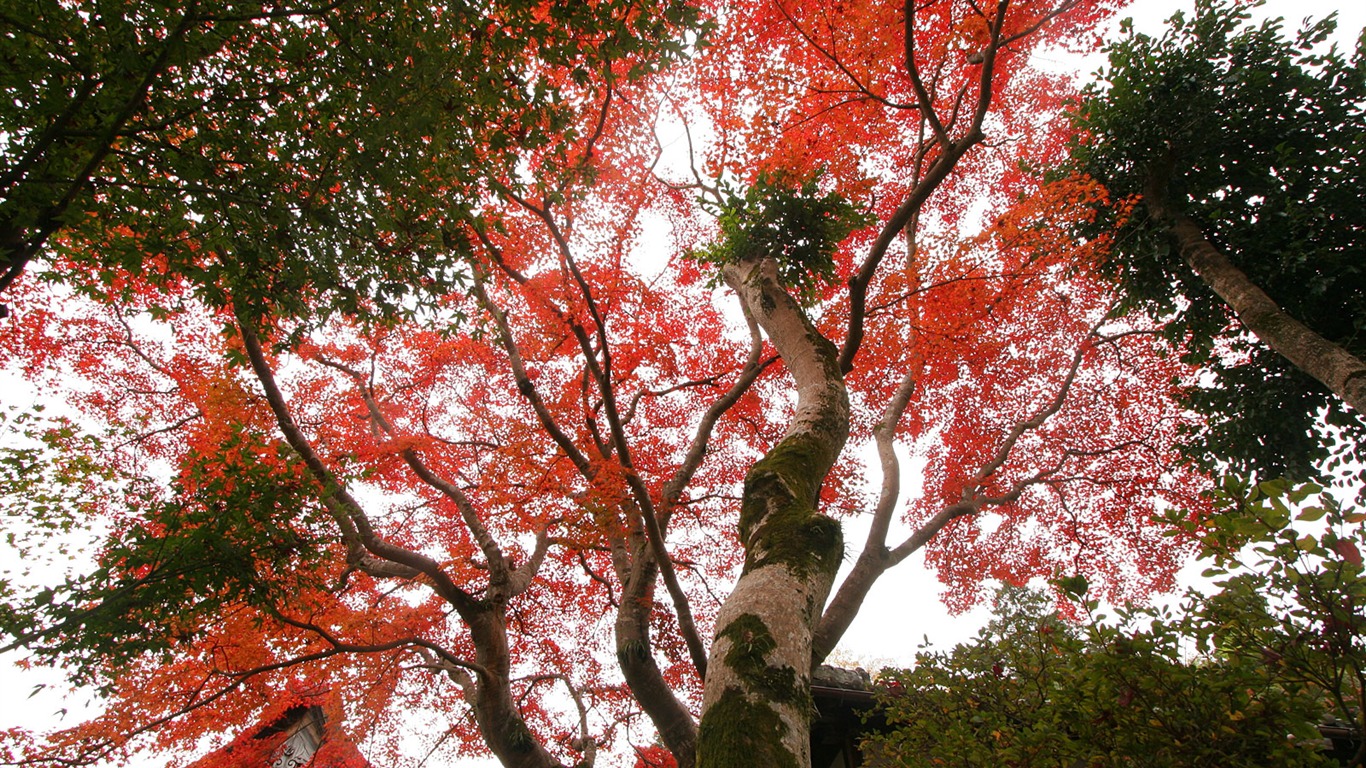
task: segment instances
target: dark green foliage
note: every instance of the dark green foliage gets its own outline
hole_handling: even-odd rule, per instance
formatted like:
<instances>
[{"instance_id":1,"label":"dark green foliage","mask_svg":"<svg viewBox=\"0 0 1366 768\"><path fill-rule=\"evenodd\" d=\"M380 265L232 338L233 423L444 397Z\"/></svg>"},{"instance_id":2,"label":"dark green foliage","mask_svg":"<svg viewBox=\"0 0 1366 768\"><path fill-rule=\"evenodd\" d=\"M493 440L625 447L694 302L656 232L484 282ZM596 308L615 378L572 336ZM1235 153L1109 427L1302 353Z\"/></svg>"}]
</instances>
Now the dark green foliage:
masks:
<instances>
[{"instance_id":1,"label":"dark green foliage","mask_svg":"<svg viewBox=\"0 0 1366 768\"><path fill-rule=\"evenodd\" d=\"M1230 479L1216 494L1217 513L1199 524L1183 523L1189 531L1201 537L1201 552L1213 562L1206 575L1218 578L1219 591L1201 604L1200 629L1216 636L1221 650L1229 656L1272 663L1277 679L1319 691L1324 706L1335 718L1353 724L1360 733L1366 733L1366 574L1362 553L1366 546L1366 511L1341 505L1336 499L1348 495L1343 489L1329 490L1313 484L1289 485L1279 480L1252 484Z\"/></svg>"},{"instance_id":2,"label":"dark green foliage","mask_svg":"<svg viewBox=\"0 0 1366 768\"><path fill-rule=\"evenodd\" d=\"M751 259L773 258L778 264L780 281L802 301L809 304L816 300L821 288L836 279L835 257L839 244L853 232L871 221L868 215L837 193L819 191L819 176L799 182L781 173L761 172L743 196L729 190L723 204L714 207L720 230L716 243L694 254L694 258L720 265Z\"/></svg>"},{"instance_id":3,"label":"dark green foliage","mask_svg":"<svg viewBox=\"0 0 1366 768\"><path fill-rule=\"evenodd\" d=\"M186 283L213 307L233 303L251 320L267 314L314 319L333 313L384 318L416 312L424 300L463 286L466 231L493 190L522 187L518 165L534 154L545 159L539 196L562 196L591 179L590 169L575 161L577 99L597 99L617 77L637 77L681 58L688 40L706 30L695 7L676 0L545 4L537 0L480 3L373 0L285 5L244 0L201 0L183 3L113 0L85 8L49 2L11 2L0 15L0 133L6 140L0 163L0 291L15 267L53 256L49 234L65 231L58 245L68 262L45 274L100 293L125 273L171 287Z\"/></svg>"},{"instance_id":4,"label":"dark green foliage","mask_svg":"<svg viewBox=\"0 0 1366 768\"><path fill-rule=\"evenodd\" d=\"M1216 581L1212 594L1188 593L1179 610L1123 610L1117 623L1104 620L1094 602L1084 603L1091 620L1075 624L1056 615L1052 596L1020 588L1004 588L997 596L996 616L977 641L944 653L920 653L915 669L888 674L889 687L883 699L891 732L871 738L867 749L893 766L1040 766L1277 766L1332 765L1321 750L1317 724L1325 713L1366 733L1362 694L1366 684L1366 583L1362 551L1366 546L1366 512L1341 507L1335 498L1350 495L1344 487L1331 492L1312 484L1292 486L1278 480L1254 484L1229 479L1215 495L1215 512L1194 523L1180 510L1168 513L1174 532L1195 537ZM1054 580L1054 585L1080 601L1086 585L1072 576Z\"/></svg>"},{"instance_id":5,"label":"dark green foliage","mask_svg":"<svg viewBox=\"0 0 1366 768\"><path fill-rule=\"evenodd\" d=\"M1209 239L1289 314L1359 357L1366 350L1366 168L1366 62L1360 48L1353 57L1315 51L1335 27L1329 18L1286 37L1278 21L1248 27L1246 10L1200 0L1192 17L1177 14L1161 40L1131 33L1109 48L1110 63L1073 117L1083 136L1073 148L1074 168L1105 182L1117 200L1143 193L1150 176L1167 176L1167 203L1195 220ZM1188 348L1190 360L1214 374L1187 393L1189 405L1206 417L1207 427L1192 443L1197 459L1230 461L1238 471L1307 476L1326 453L1314 429L1319 412L1327 408L1329 422L1350 426L1359 455L1365 444L1362 424L1319 384L1261 345L1229 331L1230 314L1220 300L1187 268L1162 225L1141 204L1130 219L1101 221L1100 227L1121 226L1106 270L1120 282L1129 307L1144 309L1168 320L1167 332Z\"/></svg>"},{"instance_id":6,"label":"dark green foliage","mask_svg":"<svg viewBox=\"0 0 1366 768\"><path fill-rule=\"evenodd\" d=\"M68 578L58 586L28 591L7 581L0 612L0 632L41 660L60 661L78 683L104 683L122 665L192 640L198 628L217 620L236 606L249 606L268 615L281 605L307 599L306 592L328 588L317 568L325 561L323 520L315 488L285 445L238 432L221 444L214 456L198 456L167 493L159 493L152 482L124 477L95 466L63 468L48 463L40 495L4 487L6 502L25 495L30 499L55 498L64 510L64 530L90 525L89 510L102 508L88 493L113 493L121 504L140 511L138 521L108 537L92 572ZM6 450L0 465L11 466L20 452ZM79 439L67 433L62 440Z\"/></svg>"},{"instance_id":7,"label":"dark green foliage","mask_svg":"<svg viewBox=\"0 0 1366 768\"><path fill-rule=\"evenodd\" d=\"M1054 614L1052 596L1015 587L998 592L996 616L979 638L948 653L921 653L914 669L884 674L881 700L890 730L865 742L870 765L929 766L1048 766L1052 768L1130 766L1150 768L1207 766L1303 766L1327 764L1314 747L1317 704L1303 689L1280 683L1264 661L1239 656L1186 658L1194 639L1181 625L1158 613L1147 630L1130 621L1118 627L1100 623L1074 624Z\"/></svg>"},{"instance_id":8,"label":"dark green foliage","mask_svg":"<svg viewBox=\"0 0 1366 768\"><path fill-rule=\"evenodd\" d=\"M79 555L94 539L82 534L88 522L99 513L92 496L118 490L120 474L95 459L103 445L97 437L80 433L72 423L63 419L46 419L40 406L29 412L10 407L0 411L0 474L0 524L5 546L12 548L25 573L31 569L58 566Z\"/></svg>"}]
</instances>

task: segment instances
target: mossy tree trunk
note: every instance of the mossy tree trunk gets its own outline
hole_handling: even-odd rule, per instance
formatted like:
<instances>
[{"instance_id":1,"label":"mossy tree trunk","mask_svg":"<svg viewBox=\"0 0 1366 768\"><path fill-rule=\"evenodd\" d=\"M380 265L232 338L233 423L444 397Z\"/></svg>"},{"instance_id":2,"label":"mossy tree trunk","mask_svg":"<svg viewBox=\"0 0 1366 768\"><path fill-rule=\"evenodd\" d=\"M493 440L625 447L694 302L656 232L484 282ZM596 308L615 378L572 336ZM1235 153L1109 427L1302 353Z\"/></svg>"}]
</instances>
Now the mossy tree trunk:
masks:
<instances>
[{"instance_id":1,"label":"mossy tree trunk","mask_svg":"<svg viewBox=\"0 0 1366 768\"><path fill-rule=\"evenodd\" d=\"M842 556L843 546L839 523L817 512L819 488L842 449L848 434L849 404L834 345L822 336L779 282L776 262L765 259L744 261L725 267L725 279L772 341L794 379L798 392L798 406L784 438L751 469L746 477L739 528L746 559L740 579L719 612L706 675L702 717L698 735L698 765L702 768L729 766L779 766L803 768L809 765L810 675L814 629Z\"/></svg>"}]
</instances>

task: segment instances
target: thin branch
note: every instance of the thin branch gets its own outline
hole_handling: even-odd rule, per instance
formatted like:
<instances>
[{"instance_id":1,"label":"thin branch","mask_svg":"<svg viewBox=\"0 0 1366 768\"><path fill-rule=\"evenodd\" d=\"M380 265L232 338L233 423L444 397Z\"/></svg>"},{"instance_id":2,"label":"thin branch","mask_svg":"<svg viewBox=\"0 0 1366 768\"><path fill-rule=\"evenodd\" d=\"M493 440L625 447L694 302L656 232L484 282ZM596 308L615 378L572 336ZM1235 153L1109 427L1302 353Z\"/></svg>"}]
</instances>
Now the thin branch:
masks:
<instances>
[{"instance_id":1,"label":"thin branch","mask_svg":"<svg viewBox=\"0 0 1366 768\"><path fill-rule=\"evenodd\" d=\"M904 108L903 106L894 104L883 96L874 92L857 77L843 62L839 57L818 42L815 37L804 29L789 12L782 2L775 2L775 5L784 18L803 40L840 71L854 86L857 92L879 103L892 108Z\"/></svg>"},{"instance_id":2,"label":"thin branch","mask_svg":"<svg viewBox=\"0 0 1366 768\"><path fill-rule=\"evenodd\" d=\"M635 501L629 508L643 519L645 531L663 580L674 604L680 628L694 664L700 675L705 676L707 653L692 616L688 599L679 582L666 546L665 536L648 489L634 467L630 448L616 401L612 375L610 347L605 322L591 288L578 267L571 248L548 207L533 206L522 202L544 221L559 251L561 261L569 272L593 320L598 348L596 355L586 329L576 320L566 317L571 330L578 339L585 363L600 393L617 461L624 471L623 475Z\"/></svg>"},{"instance_id":3,"label":"thin branch","mask_svg":"<svg viewBox=\"0 0 1366 768\"><path fill-rule=\"evenodd\" d=\"M256 331L242 312L237 310L238 326L250 364L265 392L266 399L287 442L301 458L320 489L323 502L346 535L350 530L358 543L375 556L416 570L427 576L437 593L463 614L478 610L478 601L454 583L437 562L426 556L388 542L376 533L361 506L336 479L320 458L291 415L260 344Z\"/></svg>"},{"instance_id":4,"label":"thin branch","mask_svg":"<svg viewBox=\"0 0 1366 768\"><path fill-rule=\"evenodd\" d=\"M481 306L487 311L494 320L500 343L508 357L518 390L531 406L542 426L584 477L591 480L596 477L597 471L589 460L559 425L541 397L527 372L520 350L513 337L505 312L492 301L487 290L485 276L475 269L472 293ZM492 243L486 243L486 247L492 247Z\"/></svg>"},{"instance_id":5,"label":"thin branch","mask_svg":"<svg viewBox=\"0 0 1366 768\"><path fill-rule=\"evenodd\" d=\"M403 448L401 454L406 463L418 478L454 503L465 525L485 556L489 568L491 587L496 590L499 586L507 584L510 576L506 559L499 545L489 532L468 496L456 485L432 471L413 448ZM320 355L316 358L320 364L342 372L350 377L358 390L373 422L391 438L397 438L397 431L385 416L374 398L372 389L364 383L365 379L360 373L342 364Z\"/></svg>"},{"instance_id":6,"label":"thin branch","mask_svg":"<svg viewBox=\"0 0 1366 768\"><path fill-rule=\"evenodd\" d=\"M434 654L445 663L483 675L487 675L488 671L477 663L465 661L437 644L421 638L412 637L400 638L382 643L368 644L346 642L340 639L324 628L314 623L291 618L282 614L274 614L274 618L287 625L313 633L326 642L334 649L348 653L378 653L406 647L421 648Z\"/></svg>"}]
</instances>

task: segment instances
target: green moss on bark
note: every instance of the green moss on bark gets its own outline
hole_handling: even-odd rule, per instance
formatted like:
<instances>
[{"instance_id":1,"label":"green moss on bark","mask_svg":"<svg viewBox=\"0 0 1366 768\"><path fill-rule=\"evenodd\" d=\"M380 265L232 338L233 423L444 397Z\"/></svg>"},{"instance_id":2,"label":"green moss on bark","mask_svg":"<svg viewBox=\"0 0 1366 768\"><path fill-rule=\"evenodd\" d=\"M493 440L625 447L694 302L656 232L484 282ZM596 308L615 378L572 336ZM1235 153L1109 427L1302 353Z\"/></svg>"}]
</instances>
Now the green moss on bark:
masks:
<instances>
[{"instance_id":1,"label":"green moss on bark","mask_svg":"<svg viewBox=\"0 0 1366 768\"><path fill-rule=\"evenodd\" d=\"M616 652L619 662L625 664L635 661L643 661L649 658L649 647L645 641L637 639L629 639L619 643Z\"/></svg>"},{"instance_id":2,"label":"green moss on bark","mask_svg":"<svg viewBox=\"0 0 1366 768\"><path fill-rule=\"evenodd\" d=\"M728 639L731 645L724 658L724 663L753 690L763 694L769 700L776 702L809 704L810 697L804 686L799 685L796 669L786 665L778 666L769 665L767 656L778 647L767 626L758 615L747 613L739 616L718 632L717 637Z\"/></svg>"},{"instance_id":3,"label":"green moss on bark","mask_svg":"<svg viewBox=\"0 0 1366 768\"><path fill-rule=\"evenodd\" d=\"M815 511L820 485L837 449L832 441L813 435L800 435L787 438L755 465L747 475L740 520L740 535L747 544L746 571L773 564L785 564L800 575L819 573L833 575L838 568L843 554L842 532L838 522Z\"/></svg>"},{"instance_id":4,"label":"green moss on bark","mask_svg":"<svg viewBox=\"0 0 1366 768\"><path fill-rule=\"evenodd\" d=\"M536 748L536 742L524 721L515 718L509 726L508 743L512 750L518 753L528 753Z\"/></svg>"},{"instance_id":5,"label":"green moss on bark","mask_svg":"<svg viewBox=\"0 0 1366 768\"><path fill-rule=\"evenodd\" d=\"M698 768L751 768L758 765L767 768L800 768L797 757L783 746L783 739L788 729L772 706L766 703L750 701L738 688L728 688L708 711L699 728L698 751Z\"/></svg>"}]
</instances>

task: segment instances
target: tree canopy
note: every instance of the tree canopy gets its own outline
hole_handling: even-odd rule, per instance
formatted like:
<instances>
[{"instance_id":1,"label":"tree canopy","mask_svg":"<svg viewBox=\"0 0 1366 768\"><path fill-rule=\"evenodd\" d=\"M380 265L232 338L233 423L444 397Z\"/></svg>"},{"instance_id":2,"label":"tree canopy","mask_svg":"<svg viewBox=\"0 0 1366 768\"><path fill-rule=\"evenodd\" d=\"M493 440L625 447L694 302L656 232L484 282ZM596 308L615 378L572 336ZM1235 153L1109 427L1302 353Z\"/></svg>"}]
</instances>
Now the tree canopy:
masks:
<instances>
[{"instance_id":1,"label":"tree canopy","mask_svg":"<svg viewBox=\"0 0 1366 768\"><path fill-rule=\"evenodd\" d=\"M1190 360L1213 374L1186 392L1185 401L1204 417L1196 454L1273 478L1285 472L1308 477L1328 454L1314 424L1321 418L1350 432L1347 450L1359 463L1362 442L1361 400L1346 409L1366 374L1364 337L1363 238L1366 222L1355 202L1366 192L1362 173L1366 127L1366 48L1345 53L1324 43L1337 27L1331 17L1287 33L1280 19L1250 26L1245 8L1200 1L1190 16L1178 15L1160 39L1130 32L1110 48L1110 64L1076 113L1075 167L1102 181L1116 201L1142 195L1142 206L1111 211L1102 227L1120 227L1104 266L1123 286L1127 303L1162 316Z\"/></svg>"},{"instance_id":2,"label":"tree canopy","mask_svg":"<svg viewBox=\"0 0 1366 768\"><path fill-rule=\"evenodd\" d=\"M512 0L483 7L460 3L340 2L319 5L218 0L177 5L128 0L96 3L16 3L3 14L6 66L0 247L5 267L0 290L10 285L31 260L57 253L94 273L102 285L119 284L125 272L157 286L188 279L200 299L215 307L236 303L293 317L330 311L395 313L415 292L452 290L463 273L451 242L461 222L476 214L490 184L518 186L518 165L534 158L546 183L567 183L577 160L568 156L580 105L621 78L657 68L682 54L686 36L700 30L697 10L684 3L597 3L592 11Z\"/></svg>"},{"instance_id":3,"label":"tree canopy","mask_svg":"<svg viewBox=\"0 0 1366 768\"><path fill-rule=\"evenodd\" d=\"M982 599L992 584L1069 574L1116 601L1165 590L1196 538L1173 523L1210 513L1203 470L1180 459L1181 439L1201 424L1177 395L1200 375L1159 319L1135 311L1102 270L1115 239L1104 230L1076 237L1122 196L1081 175L1040 179L1066 159L1073 83L1030 64L1043 46L1088 49L1115 6L1106 0L956 0L894 7L874 2L429 2L342 0L323 5L91 3L0 12L5 74L0 232L6 268L0 359L64 402L64 415L7 415L0 487L16 566L0 585L3 643L101 690L108 704L93 720L50 734L5 733L0 755L23 763L101 764L138 750L224 742L293 690L330 691L376 763L415 765L460 754L491 754L507 766L622 764L655 739L679 766L807 765L811 668L834 648L883 574L921 552L959 609ZM93 565L54 580L25 576L59 532L96 530ZM865 540L845 544L843 520L867 520Z\"/></svg>"}]
</instances>

